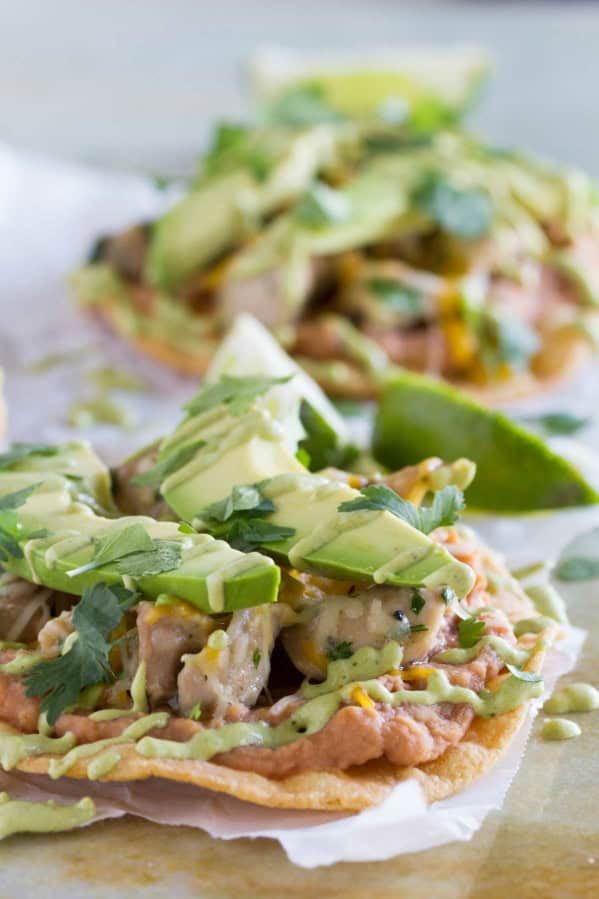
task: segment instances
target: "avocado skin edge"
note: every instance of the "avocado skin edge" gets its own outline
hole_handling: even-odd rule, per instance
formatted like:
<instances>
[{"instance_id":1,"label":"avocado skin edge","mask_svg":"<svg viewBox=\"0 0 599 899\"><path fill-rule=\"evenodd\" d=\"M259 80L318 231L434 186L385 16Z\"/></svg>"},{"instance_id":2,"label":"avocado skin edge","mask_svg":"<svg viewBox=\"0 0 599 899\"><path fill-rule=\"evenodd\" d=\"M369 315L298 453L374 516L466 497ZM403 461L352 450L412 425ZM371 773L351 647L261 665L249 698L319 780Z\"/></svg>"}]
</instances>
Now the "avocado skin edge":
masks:
<instances>
[{"instance_id":1,"label":"avocado skin edge","mask_svg":"<svg viewBox=\"0 0 599 899\"><path fill-rule=\"evenodd\" d=\"M497 513L529 512L599 503L599 496L572 465L549 449L540 439L502 414L488 409L455 388L418 374L403 372L385 385L375 419L373 442L373 454L377 460L392 469L415 463L428 456L439 456L449 461L464 456L476 461L478 473L466 496L469 507Z\"/></svg>"}]
</instances>

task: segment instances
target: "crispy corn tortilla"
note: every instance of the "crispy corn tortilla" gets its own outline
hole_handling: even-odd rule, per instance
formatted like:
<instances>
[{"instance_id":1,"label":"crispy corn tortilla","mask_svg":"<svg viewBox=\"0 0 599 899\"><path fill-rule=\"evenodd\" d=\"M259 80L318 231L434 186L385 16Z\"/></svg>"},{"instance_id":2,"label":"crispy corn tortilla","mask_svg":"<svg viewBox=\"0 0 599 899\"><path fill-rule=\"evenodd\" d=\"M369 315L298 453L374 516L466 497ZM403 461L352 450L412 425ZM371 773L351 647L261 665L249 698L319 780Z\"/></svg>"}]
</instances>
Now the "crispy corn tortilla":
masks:
<instances>
[{"instance_id":1,"label":"crispy corn tortilla","mask_svg":"<svg viewBox=\"0 0 599 899\"><path fill-rule=\"evenodd\" d=\"M119 782L138 781L153 777L191 784L267 807L336 811L359 811L382 802L395 785L412 777L418 780L429 803L446 798L464 789L490 769L509 746L524 720L528 704L523 704L512 711L495 718L476 718L460 742L448 748L439 758L417 767L399 767L380 759L345 771L335 770L305 772L278 780L204 761L157 759L145 758L137 754L133 744L123 744L116 747L122 759L102 780ZM36 774L48 774L51 754L24 759L17 767L20 771ZM98 756L76 761L67 776L85 780L89 764ZM528 670L539 672L542 667L544 651L532 655ZM3 726L3 733L19 733L13 729Z\"/></svg>"},{"instance_id":2,"label":"crispy corn tortilla","mask_svg":"<svg viewBox=\"0 0 599 899\"><path fill-rule=\"evenodd\" d=\"M536 358L533 372L515 376L506 381L480 385L461 380L452 381L454 386L489 406L494 406L530 398L549 391L573 379L577 372L591 359L592 351L589 341L582 334L570 329L565 329L545 340L543 348ZM192 377L201 377L206 371L219 341L204 339L201 352L193 353L183 352L168 341L144 335L133 336L122 328L112 303L108 302L94 307L99 316L111 329L130 343L140 352L181 374ZM357 401L377 399L378 391L371 378L356 365L345 362L348 374L343 382L327 377L320 368L311 371L308 363L308 371L329 395Z\"/></svg>"}]
</instances>

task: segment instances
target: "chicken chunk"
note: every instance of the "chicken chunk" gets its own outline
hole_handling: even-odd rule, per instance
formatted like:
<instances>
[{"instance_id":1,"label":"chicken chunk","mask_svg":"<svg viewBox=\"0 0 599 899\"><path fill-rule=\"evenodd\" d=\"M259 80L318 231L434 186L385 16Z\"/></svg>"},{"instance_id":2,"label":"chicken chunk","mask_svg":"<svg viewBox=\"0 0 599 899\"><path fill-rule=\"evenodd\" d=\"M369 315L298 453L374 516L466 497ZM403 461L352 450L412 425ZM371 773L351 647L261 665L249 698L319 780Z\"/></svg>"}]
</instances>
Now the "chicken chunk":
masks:
<instances>
[{"instance_id":1,"label":"chicken chunk","mask_svg":"<svg viewBox=\"0 0 599 899\"><path fill-rule=\"evenodd\" d=\"M61 650L65 640L74 630L72 619L72 610L63 612L58 616L47 621L40 631L38 637L39 644L41 653L47 658L54 658L60 655Z\"/></svg>"},{"instance_id":2,"label":"chicken chunk","mask_svg":"<svg viewBox=\"0 0 599 899\"><path fill-rule=\"evenodd\" d=\"M274 643L281 627L292 613L288 607L263 605L234 612L226 633L214 634L208 645L199 653L184 657L184 665L178 677L179 703L182 712L188 714L198 703L203 712L217 718L223 718L230 704L241 703L249 707L253 706L268 681L270 670L270 658Z\"/></svg>"},{"instance_id":3,"label":"chicken chunk","mask_svg":"<svg viewBox=\"0 0 599 899\"><path fill-rule=\"evenodd\" d=\"M328 661L348 656L363 646L381 647L390 640L395 640L404 645L404 663L426 657L437 642L445 617L446 607L437 592L425 589L417 590L384 586L357 589L348 583L345 594L323 597L323 601L306 606L301 615L303 622L289 628L283 632L283 644L294 665L309 678L320 679L325 675Z\"/></svg>"},{"instance_id":4,"label":"chicken chunk","mask_svg":"<svg viewBox=\"0 0 599 899\"><path fill-rule=\"evenodd\" d=\"M138 605L137 624L139 639L139 661L146 663L146 691L152 705L156 705L174 698L177 688L177 677L185 654L199 651L205 644L211 632L217 625L214 619L199 612L185 602L158 606L150 602L143 602Z\"/></svg>"}]
</instances>

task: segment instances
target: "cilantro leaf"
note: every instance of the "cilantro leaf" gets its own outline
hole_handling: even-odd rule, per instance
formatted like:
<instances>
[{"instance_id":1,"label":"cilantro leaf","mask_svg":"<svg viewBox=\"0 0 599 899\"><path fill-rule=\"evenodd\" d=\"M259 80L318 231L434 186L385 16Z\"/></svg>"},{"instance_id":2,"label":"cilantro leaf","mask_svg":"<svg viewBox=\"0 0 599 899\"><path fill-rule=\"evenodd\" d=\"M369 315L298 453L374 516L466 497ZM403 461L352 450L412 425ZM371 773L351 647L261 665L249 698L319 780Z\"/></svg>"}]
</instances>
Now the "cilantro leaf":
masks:
<instances>
[{"instance_id":1,"label":"cilantro leaf","mask_svg":"<svg viewBox=\"0 0 599 899\"><path fill-rule=\"evenodd\" d=\"M511 664L506 663L506 667L514 677L515 677L519 680L532 683L539 683L543 678L537 673L523 670Z\"/></svg>"},{"instance_id":2,"label":"cilantro leaf","mask_svg":"<svg viewBox=\"0 0 599 899\"><path fill-rule=\"evenodd\" d=\"M295 208L294 215L296 220L300 225L310 228L319 228L331 224L336 224L346 221L351 215L351 202L346 195L322 182L316 181L308 190L298 202Z\"/></svg>"},{"instance_id":3,"label":"cilantro leaf","mask_svg":"<svg viewBox=\"0 0 599 899\"><path fill-rule=\"evenodd\" d=\"M41 482L37 482L33 484L8 494L0 496L0 512L7 510L13 510L22 506L36 489L41 486Z\"/></svg>"},{"instance_id":4,"label":"cilantro leaf","mask_svg":"<svg viewBox=\"0 0 599 899\"><path fill-rule=\"evenodd\" d=\"M176 569L181 561L182 545L180 541L160 540L154 540L152 549L137 552L130 554L118 561L117 566L120 574L135 577L151 576Z\"/></svg>"},{"instance_id":5,"label":"cilantro leaf","mask_svg":"<svg viewBox=\"0 0 599 899\"><path fill-rule=\"evenodd\" d=\"M210 505L200 513L199 517L208 522L227 522L235 513L251 511L254 516L267 514L275 510L274 504L271 500L264 498L258 485L240 485L234 487L227 497Z\"/></svg>"},{"instance_id":6,"label":"cilantro leaf","mask_svg":"<svg viewBox=\"0 0 599 899\"><path fill-rule=\"evenodd\" d=\"M410 634L418 632L423 632L428 630L428 626L424 624L412 624L414 625L410 625Z\"/></svg>"},{"instance_id":7,"label":"cilantro leaf","mask_svg":"<svg viewBox=\"0 0 599 899\"><path fill-rule=\"evenodd\" d=\"M287 383L292 376L273 378L259 376L255 377L237 377L224 375L219 382L202 387L198 393L185 407L190 416L197 415L222 405L226 405L230 413L235 416L241 415L249 409L257 397L265 393L277 384Z\"/></svg>"},{"instance_id":8,"label":"cilantro leaf","mask_svg":"<svg viewBox=\"0 0 599 899\"><path fill-rule=\"evenodd\" d=\"M371 485L360 490L361 496L341 504L337 509L341 512L349 512L361 510L373 510L388 511L423 533L427 534L439 527L452 525L458 518L464 507L463 493L454 485L448 486L435 493L432 505L428 507L419 507L401 497L390 488L384 485Z\"/></svg>"},{"instance_id":9,"label":"cilantro leaf","mask_svg":"<svg viewBox=\"0 0 599 899\"><path fill-rule=\"evenodd\" d=\"M326 656L331 661L350 658L354 652L352 644L350 641L345 641L337 642L334 637L329 637L327 643Z\"/></svg>"},{"instance_id":10,"label":"cilantro leaf","mask_svg":"<svg viewBox=\"0 0 599 899\"><path fill-rule=\"evenodd\" d=\"M252 661L256 669L259 665L262 657L261 651L257 648L253 651L252 657Z\"/></svg>"},{"instance_id":11,"label":"cilantro leaf","mask_svg":"<svg viewBox=\"0 0 599 899\"><path fill-rule=\"evenodd\" d=\"M48 456L53 456L58 454L58 448L54 446L42 444L15 442L8 451L0 455L0 470L9 468L33 455Z\"/></svg>"},{"instance_id":12,"label":"cilantro leaf","mask_svg":"<svg viewBox=\"0 0 599 899\"><path fill-rule=\"evenodd\" d=\"M369 280L366 284L368 291L392 310L405 316L416 317L424 312L424 295L422 291L409 285L404 284L397 279L378 277Z\"/></svg>"},{"instance_id":13,"label":"cilantro leaf","mask_svg":"<svg viewBox=\"0 0 599 899\"><path fill-rule=\"evenodd\" d=\"M94 558L88 563L66 572L70 578L98 568L110 563L119 561L132 554L153 550L155 542L140 522L121 528L111 528L105 536L94 539L95 551Z\"/></svg>"},{"instance_id":14,"label":"cilantro leaf","mask_svg":"<svg viewBox=\"0 0 599 899\"><path fill-rule=\"evenodd\" d=\"M522 371L540 346L540 339L536 331L525 321L515 316L501 315L496 311L486 313L486 338L483 338L482 357L484 365L492 370L496 369L499 365L504 364L514 371Z\"/></svg>"},{"instance_id":15,"label":"cilantro leaf","mask_svg":"<svg viewBox=\"0 0 599 899\"><path fill-rule=\"evenodd\" d=\"M109 659L109 652L114 644L107 639L119 625L125 613L138 600L138 595L121 587L110 587L103 583L99 583L85 590L81 599L73 611L73 625L78 636L66 653L54 659L44 660L33 666L25 676L26 692L27 697L42 697L41 711L45 713L49 724L54 724L64 710L78 701L80 693L86 688L93 685L112 682L114 678Z\"/></svg>"},{"instance_id":16,"label":"cilantro leaf","mask_svg":"<svg viewBox=\"0 0 599 899\"><path fill-rule=\"evenodd\" d=\"M588 580L599 577L599 527L595 527L589 531L576 536L563 550L555 570L556 577L561 580L574 582Z\"/></svg>"},{"instance_id":17,"label":"cilantro leaf","mask_svg":"<svg viewBox=\"0 0 599 899\"><path fill-rule=\"evenodd\" d=\"M461 619L458 625L458 638L460 647L468 649L473 647L479 641L483 635L485 626L484 621L479 620L474 617L470 617L465 619Z\"/></svg>"},{"instance_id":18,"label":"cilantro leaf","mask_svg":"<svg viewBox=\"0 0 599 899\"><path fill-rule=\"evenodd\" d=\"M233 520L231 526L222 536L234 548L244 552L251 552L263 544L280 542L295 535L296 532L294 528L277 525L259 518L239 518Z\"/></svg>"},{"instance_id":19,"label":"cilantro leaf","mask_svg":"<svg viewBox=\"0 0 599 899\"><path fill-rule=\"evenodd\" d=\"M419 615L422 610L426 604L426 601L422 595L418 590L414 590L412 595L411 604L411 610L415 615Z\"/></svg>"},{"instance_id":20,"label":"cilantro leaf","mask_svg":"<svg viewBox=\"0 0 599 899\"><path fill-rule=\"evenodd\" d=\"M548 434L557 435L566 435L573 434L588 426L590 419L587 417L582 417L571 414L567 412L555 412L537 416L528 416L523 420L540 425Z\"/></svg>"},{"instance_id":21,"label":"cilantro leaf","mask_svg":"<svg viewBox=\"0 0 599 899\"><path fill-rule=\"evenodd\" d=\"M200 720L202 715L202 711L200 703L196 703L190 711L187 717L192 720L196 721Z\"/></svg>"},{"instance_id":22,"label":"cilantro leaf","mask_svg":"<svg viewBox=\"0 0 599 899\"><path fill-rule=\"evenodd\" d=\"M269 119L276 123L293 126L304 126L343 121L345 117L326 101L324 88L316 82L292 87L279 96L269 108Z\"/></svg>"},{"instance_id":23,"label":"cilantro leaf","mask_svg":"<svg viewBox=\"0 0 599 899\"><path fill-rule=\"evenodd\" d=\"M198 450L205 445L205 441L199 440L182 446L169 453L163 458L159 458L152 468L142 473L131 478L130 483L136 486L146 486L159 488L167 476L178 470L188 463L195 455Z\"/></svg>"},{"instance_id":24,"label":"cilantro leaf","mask_svg":"<svg viewBox=\"0 0 599 899\"><path fill-rule=\"evenodd\" d=\"M429 172L417 187L412 196L413 204L428 216L443 230L461 239L468 240L479 238L489 231L492 219L492 206L487 194L477 189L460 189L451 184L438 172Z\"/></svg>"},{"instance_id":25,"label":"cilantro leaf","mask_svg":"<svg viewBox=\"0 0 599 899\"><path fill-rule=\"evenodd\" d=\"M246 126L238 124L224 122L217 125L209 151L202 160L201 175L209 178L224 174L237 168L242 167L248 168L259 182L266 179L273 165L273 159L259 143L259 132Z\"/></svg>"}]
</instances>

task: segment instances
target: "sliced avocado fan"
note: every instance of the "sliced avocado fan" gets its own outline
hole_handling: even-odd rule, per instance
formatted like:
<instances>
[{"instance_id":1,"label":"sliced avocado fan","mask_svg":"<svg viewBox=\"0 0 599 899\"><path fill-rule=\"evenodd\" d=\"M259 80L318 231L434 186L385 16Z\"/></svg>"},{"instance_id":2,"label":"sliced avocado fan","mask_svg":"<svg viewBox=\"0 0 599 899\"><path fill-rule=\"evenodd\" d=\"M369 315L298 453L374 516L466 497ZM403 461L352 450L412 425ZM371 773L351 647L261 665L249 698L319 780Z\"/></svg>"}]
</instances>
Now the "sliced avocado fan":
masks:
<instances>
[{"instance_id":1,"label":"sliced avocado fan","mask_svg":"<svg viewBox=\"0 0 599 899\"><path fill-rule=\"evenodd\" d=\"M457 561L439 544L386 509L374 508L351 510L340 509L340 505L359 499L362 495L347 484L308 473L287 446L285 432L268 411L268 379L228 378L203 388L188 406L189 416L161 446L156 471L168 472L160 481L160 493L175 513L201 529L216 532L210 520L210 506L218 523L226 521L235 510L243 514L246 545L259 546L288 565L337 578L401 585L451 586L458 596L467 595L475 578L470 568ZM263 389L251 396L258 383ZM248 522L252 531L248 540Z\"/></svg>"},{"instance_id":2,"label":"sliced avocado fan","mask_svg":"<svg viewBox=\"0 0 599 899\"><path fill-rule=\"evenodd\" d=\"M32 455L11 469L0 470L0 559L4 568L26 579L60 591L80 595L85 588L99 582L121 584L150 598L169 593L186 600L206 613L218 613L276 601L281 572L271 559L257 553L243 554L224 542L179 526L176 522L158 522L144 516L109 518L96 514L76 485L77 468L72 468L68 476L64 476L64 455L73 451L59 448L55 455ZM103 464L96 459L98 470Z\"/></svg>"},{"instance_id":3,"label":"sliced avocado fan","mask_svg":"<svg viewBox=\"0 0 599 899\"><path fill-rule=\"evenodd\" d=\"M599 502L599 496L572 465L549 449L540 439L499 412L490 410L454 388L425 376L401 371L385 386L375 418L373 452L377 460L393 470L419 461L424 457L438 455L451 460L464 456L476 462L478 475L466 493L469 506L492 512L515 513L574 506L590 505Z\"/></svg>"}]
</instances>

